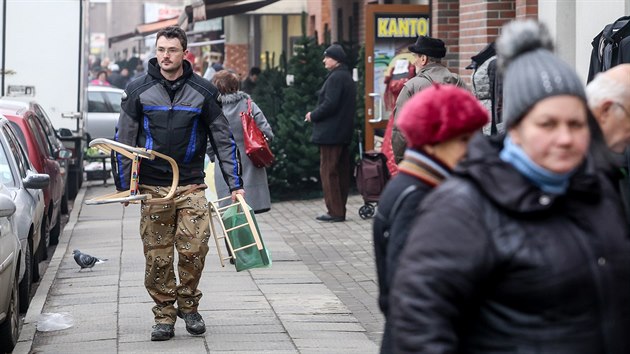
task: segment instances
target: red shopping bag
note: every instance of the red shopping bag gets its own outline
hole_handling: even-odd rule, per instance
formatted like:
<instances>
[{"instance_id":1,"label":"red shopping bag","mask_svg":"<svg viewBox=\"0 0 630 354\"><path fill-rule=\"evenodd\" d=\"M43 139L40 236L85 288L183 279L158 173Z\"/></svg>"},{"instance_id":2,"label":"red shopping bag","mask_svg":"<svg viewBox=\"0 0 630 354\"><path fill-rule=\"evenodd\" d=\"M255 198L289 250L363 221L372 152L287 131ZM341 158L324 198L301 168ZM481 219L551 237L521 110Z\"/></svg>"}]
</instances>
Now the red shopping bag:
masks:
<instances>
[{"instance_id":1,"label":"red shopping bag","mask_svg":"<svg viewBox=\"0 0 630 354\"><path fill-rule=\"evenodd\" d=\"M275 160L274 156L268 144L267 138L265 136L258 127L253 117L251 106L251 100L248 98L248 108L247 112L241 112L245 150L246 154L256 167L269 167Z\"/></svg>"}]
</instances>

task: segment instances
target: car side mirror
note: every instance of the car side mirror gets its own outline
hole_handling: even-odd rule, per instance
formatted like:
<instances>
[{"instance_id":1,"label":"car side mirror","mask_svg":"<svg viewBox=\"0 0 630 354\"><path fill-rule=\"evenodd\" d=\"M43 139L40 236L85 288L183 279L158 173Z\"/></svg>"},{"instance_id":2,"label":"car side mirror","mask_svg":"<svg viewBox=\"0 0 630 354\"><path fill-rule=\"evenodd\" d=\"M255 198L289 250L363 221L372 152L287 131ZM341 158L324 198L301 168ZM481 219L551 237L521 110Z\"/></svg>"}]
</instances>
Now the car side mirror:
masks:
<instances>
[{"instance_id":1,"label":"car side mirror","mask_svg":"<svg viewBox=\"0 0 630 354\"><path fill-rule=\"evenodd\" d=\"M16 206L14 202L8 196L4 195L0 195L0 217L7 217L11 216L15 213L16 209Z\"/></svg>"},{"instance_id":2,"label":"car side mirror","mask_svg":"<svg viewBox=\"0 0 630 354\"><path fill-rule=\"evenodd\" d=\"M60 149L56 151L55 155L55 159L68 159L72 158L72 151L71 151L67 149Z\"/></svg>"},{"instance_id":3,"label":"car side mirror","mask_svg":"<svg viewBox=\"0 0 630 354\"><path fill-rule=\"evenodd\" d=\"M50 178L48 174L40 174L28 172L26 177L23 180L23 184L25 188L30 189L43 189L49 185Z\"/></svg>"},{"instance_id":4,"label":"car side mirror","mask_svg":"<svg viewBox=\"0 0 630 354\"><path fill-rule=\"evenodd\" d=\"M58 135L62 137L70 137L73 135L71 130L67 128L59 128L58 131Z\"/></svg>"}]
</instances>

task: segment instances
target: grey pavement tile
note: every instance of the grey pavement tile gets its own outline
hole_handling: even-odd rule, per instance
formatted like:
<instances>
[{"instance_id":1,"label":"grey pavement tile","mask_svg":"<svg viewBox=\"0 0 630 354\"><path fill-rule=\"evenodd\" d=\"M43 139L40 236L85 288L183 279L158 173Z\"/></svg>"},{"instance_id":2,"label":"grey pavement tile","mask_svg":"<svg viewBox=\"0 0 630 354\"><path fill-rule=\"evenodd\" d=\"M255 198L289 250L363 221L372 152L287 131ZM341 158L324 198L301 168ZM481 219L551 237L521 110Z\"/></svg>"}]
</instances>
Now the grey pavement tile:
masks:
<instances>
[{"instance_id":1,"label":"grey pavement tile","mask_svg":"<svg viewBox=\"0 0 630 354\"><path fill-rule=\"evenodd\" d=\"M338 348L334 347L332 348L300 348L300 354L329 354L333 353L338 354L368 354L375 353L373 354L379 353L379 347L373 348Z\"/></svg>"},{"instance_id":2,"label":"grey pavement tile","mask_svg":"<svg viewBox=\"0 0 630 354\"><path fill-rule=\"evenodd\" d=\"M366 339L364 340L332 339L328 340L316 339L295 339L294 342L300 352L304 352L308 349L313 349L326 351L329 353L376 353L379 349L376 344L371 341Z\"/></svg>"},{"instance_id":3,"label":"grey pavement tile","mask_svg":"<svg viewBox=\"0 0 630 354\"><path fill-rule=\"evenodd\" d=\"M232 350L225 351L221 350L212 350L211 354L299 354L300 352L295 349L293 350L250 350L252 351L236 350L232 351Z\"/></svg>"},{"instance_id":4,"label":"grey pavement tile","mask_svg":"<svg viewBox=\"0 0 630 354\"><path fill-rule=\"evenodd\" d=\"M59 353L72 354L77 353L116 353L118 344L117 344L116 340L110 339L106 340L97 340L81 342L62 343L42 344L37 346L30 354Z\"/></svg>"},{"instance_id":5,"label":"grey pavement tile","mask_svg":"<svg viewBox=\"0 0 630 354\"><path fill-rule=\"evenodd\" d=\"M329 314L321 314L317 313L311 314L295 314L292 313L288 314L279 314L280 320L284 323L288 321L291 322L308 322L337 323L359 323L355 316L349 313Z\"/></svg>"},{"instance_id":6,"label":"grey pavement tile","mask_svg":"<svg viewBox=\"0 0 630 354\"><path fill-rule=\"evenodd\" d=\"M38 332L34 343L37 347L41 345L88 342L112 339L117 339L117 332L116 328L96 330L91 330L83 329L79 330L73 327L62 331L46 332Z\"/></svg>"},{"instance_id":7,"label":"grey pavement tile","mask_svg":"<svg viewBox=\"0 0 630 354\"><path fill-rule=\"evenodd\" d=\"M111 296L91 296L84 294L74 294L52 295L52 294L47 297L46 306L52 308L64 306L68 304L72 304L76 305L85 304L96 305L102 303L107 303L115 301L115 294Z\"/></svg>"},{"instance_id":8,"label":"grey pavement tile","mask_svg":"<svg viewBox=\"0 0 630 354\"><path fill-rule=\"evenodd\" d=\"M292 321L284 321L283 324L284 328L291 334L304 331L322 331L345 332L365 332L365 329L357 322L312 322L298 321L300 322Z\"/></svg>"},{"instance_id":9,"label":"grey pavement tile","mask_svg":"<svg viewBox=\"0 0 630 354\"><path fill-rule=\"evenodd\" d=\"M211 324L206 323L207 330L209 333L224 334L249 334L272 333L282 333L286 334L286 331L283 326L279 322L276 324L264 324L230 325L225 325Z\"/></svg>"},{"instance_id":10,"label":"grey pavement tile","mask_svg":"<svg viewBox=\"0 0 630 354\"><path fill-rule=\"evenodd\" d=\"M189 334L181 335L177 331L175 337L168 341L156 342L152 342L149 340L150 336L150 330L146 335L144 341L126 342L119 343L118 348L118 353L122 354L127 353L176 353L186 354L197 353L203 353L207 352L206 345L205 337L194 337L187 335Z\"/></svg>"},{"instance_id":11,"label":"grey pavement tile","mask_svg":"<svg viewBox=\"0 0 630 354\"><path fill-rule=\"evenodd\" d=\"M75 277L57 277L55 280L54 286L76 286L80 287L97 285L102 286L116 285L119 283L119 279L118 275L100 275L98 274L94 275L94 271L92 275L88 274L91 273L84 270L85 276Z\"/></svg>"},{"instance_id":12,"label":"grey pavement tile","mask_svg":"<svg viewBox=\"0 0 630 354\"><path fill-rule=\"evenodd\" d=\"M209 336L207 339L209 349L212 354L215 351L254 351L259 352L270 351L274 352L277 351L292 351L296 348L293 342L287 337L287 339L282 341L278 340L272 341L227 341L219 337Z\"/></svg>"},{"instance_id":13,"label":"grey pavement tile","mask_svg":"<svg viewBox=\"0 0 630 354\"><path fill-rule=\"evenodd\" d=\"M51 295L59 295L88 294L98 295L103 294L107 295L118 294L118 285L113 285L99 286L98 284L81 286L74 286L70 284L62 285L58 285L54 284L50 292Z\"/></svg>"}]
</instances>

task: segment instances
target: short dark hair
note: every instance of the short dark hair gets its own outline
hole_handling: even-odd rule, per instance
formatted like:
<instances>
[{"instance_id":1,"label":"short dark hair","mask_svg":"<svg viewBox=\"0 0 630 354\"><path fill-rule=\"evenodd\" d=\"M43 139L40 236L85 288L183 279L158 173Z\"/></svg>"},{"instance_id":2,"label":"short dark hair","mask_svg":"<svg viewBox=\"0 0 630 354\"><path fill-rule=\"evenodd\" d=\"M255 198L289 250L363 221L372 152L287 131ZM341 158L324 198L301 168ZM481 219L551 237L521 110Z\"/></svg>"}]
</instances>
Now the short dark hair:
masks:
<instances>
[{"instance_id":1,"label":"short dark hair","mask_svg":"<svg viewBox=\"0 0 630 354\"><path fill-rule=\"evenodd\" d=\"M250 77L251 76L256 75L260 75L261 71L262 70L258 67L252 67L249 72Z\"/></svg>"},{"instance_id":2,"label":"short dark hair","mask_svg":"<svg viewBox=\"0 0 630 354\"><path fill-rule=\"evenodd\" d=\"M187 49L187 37L185 31L177 25L173 25L162 29L157 32L156 39L156 43L159 38L163 36L168 39L177 38L180 42L184 51Z\"/></svg>"},{"instance_id":3,"label":"short dark hair","mask_svg":"<svg viewBox=\"0 0 630 354\"><path fill-rule=\"evenodd\" d=\"M221 94L225 94L234 93L238 91L239 87L239 80L236 74L229 70L222 70L213 75L212 82L217 88Z\"/></svg>"}]
</instances>

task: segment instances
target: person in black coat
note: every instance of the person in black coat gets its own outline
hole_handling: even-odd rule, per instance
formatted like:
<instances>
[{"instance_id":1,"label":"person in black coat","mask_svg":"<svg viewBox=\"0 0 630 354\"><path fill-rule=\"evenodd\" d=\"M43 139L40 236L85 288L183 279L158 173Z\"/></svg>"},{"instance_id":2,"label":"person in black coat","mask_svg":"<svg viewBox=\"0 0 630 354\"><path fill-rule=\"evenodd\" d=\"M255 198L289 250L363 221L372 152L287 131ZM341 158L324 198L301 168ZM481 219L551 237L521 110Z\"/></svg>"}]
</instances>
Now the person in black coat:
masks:
<instances>
[{"instance_id":1,"label":"person in black coat","mask_svg":"<svg viewBox=\"0 0 630 354\"><path fill-rule=\"evenodd\" d=\"M351 74L345 63L346 55L342 47L337 44L333 44L324 51L323 62L329 73L319 93L318 103L315 109L305 115L305 121L313 123L312 142L320 147L320 174L327 213L315 218L320 221L331 222L338 222L345 221L346 205L350 186L351 168L349 147L353 134L355 113L356 87Z\"/></svg>"},{"instance_id":2,"label":"person in black coat","mask_svg":"<svg viewBox=\"0 0 630 354\"><path fill-rule=\"evenodd\" d=\"M451 173L457 162L465 155L469 139L489 121L489 114L485 107L468 91L455 86L434 84L415 95L406 103L399 115L398 127L405 137L407 147L403 159L399 165L399 173L386 186L379 201L378 211L374 220L373 234L379 289L379 306L386 318L384 334L381 346L381 353L391 353L391 327L387 321L389 288L404 244L418 205L430 191L445 180Z\"/></svg>"},{"instance_id":3,"label":"person in black coat","mask_svg":"<svg viewBox=\"0 0 630 354\"><path fill-rule=\"evenodd\" d=\"M586 99L582 84L573 69L552 54L550 36L542 25L530 20L510 23L504 28L498 42L499 61L504 64L504 116L508 133L505 138L495 139L478 135L471 141L466 159L459 166L452 177L424 199L412 227L395 275L389 303L394 347L396 353L552 353L557 354L630 353L630 306L630 242L619 199L609 179L598 170L588 156L589 140Z\"/></svg>"}]
</instances>

